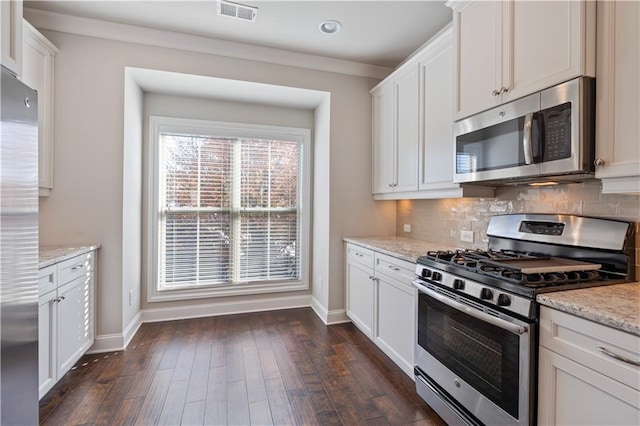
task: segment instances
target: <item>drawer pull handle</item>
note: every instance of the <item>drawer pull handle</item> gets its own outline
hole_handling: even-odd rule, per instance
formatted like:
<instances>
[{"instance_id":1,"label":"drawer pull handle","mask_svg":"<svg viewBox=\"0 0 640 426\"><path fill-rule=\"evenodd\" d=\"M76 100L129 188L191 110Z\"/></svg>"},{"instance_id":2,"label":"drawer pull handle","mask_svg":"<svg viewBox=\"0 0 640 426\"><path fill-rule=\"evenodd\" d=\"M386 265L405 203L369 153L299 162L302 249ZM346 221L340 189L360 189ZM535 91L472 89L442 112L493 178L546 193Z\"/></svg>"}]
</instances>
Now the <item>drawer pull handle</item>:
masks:
<instances>
[{"instance_id":1,"label":"drawer pull handle","mask_svg":"<svg viewBox=\"0 0 640 426\"><path fill-rule=\"evenodd\" d=\"M392 270L393 271L397 272L400 271L400 268L396 267L392 265L388 265L388 268Z\"/></svg>"},{"instance_id":2,"label":"drawer pull handle","mask_svg":"<svg viewBox=\"0 0 640 426\"><path fill-rule=\"evenodd\" d=\"M66 298L64 297L66 296L61 296L56 299L54 300L59 303Z\"/></svg>"},{"instance_id":3,"label":"drawer pull handle","mask_svg":"<svg viewBox=\"0 0 640 426\"><path fill-rule=\"evenodd\" d=\"M358 252L354 252L355 255L359 257L363 257L363 254L362 254Z\"/></svg>"},{"instance_id":4,"label":"drawer pull handle","mask_svg":"<svg viewBox=\"0 0 640 426\"><path fill-rule=\"evenodd\" d=\"M79 265L72 267L71 270L74 271L83 267L85 265L83 264L79 264Z\"/></svg>"},{"instance_id":5,"label":"drawer pull handle","mask_svg":"<svg viewBox=\"0 0 640 426\"><path fill-rule=\"evenodd\" d=\"M629 364L636 366L640 366L640 362L636 361L630 359L612 352L607 349L603 347L597 347L597 350L606 355L610 357Z\"/></svg>"}]
</instances>

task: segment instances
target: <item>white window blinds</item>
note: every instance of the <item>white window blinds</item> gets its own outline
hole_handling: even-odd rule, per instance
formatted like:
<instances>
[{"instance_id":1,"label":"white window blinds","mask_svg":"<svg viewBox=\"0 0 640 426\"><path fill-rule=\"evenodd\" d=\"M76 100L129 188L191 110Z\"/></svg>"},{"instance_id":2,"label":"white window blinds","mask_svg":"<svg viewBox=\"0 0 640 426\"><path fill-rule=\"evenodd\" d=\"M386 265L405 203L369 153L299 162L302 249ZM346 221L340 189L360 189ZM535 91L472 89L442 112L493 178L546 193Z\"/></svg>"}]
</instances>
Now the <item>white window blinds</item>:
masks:
<instances>
[{"instance_id":1,"label":"white window blinds","mask_svg":"<svg viewBox=\"0 0 640 426\"><path fill-rule=\"evenodd\" d=\"M254 284L301 280L301 171L303 144L297 141L229 137L161 131L158 138L159 181L158 244L158 291L184 288Z\"/></svg>"}]
</instances>

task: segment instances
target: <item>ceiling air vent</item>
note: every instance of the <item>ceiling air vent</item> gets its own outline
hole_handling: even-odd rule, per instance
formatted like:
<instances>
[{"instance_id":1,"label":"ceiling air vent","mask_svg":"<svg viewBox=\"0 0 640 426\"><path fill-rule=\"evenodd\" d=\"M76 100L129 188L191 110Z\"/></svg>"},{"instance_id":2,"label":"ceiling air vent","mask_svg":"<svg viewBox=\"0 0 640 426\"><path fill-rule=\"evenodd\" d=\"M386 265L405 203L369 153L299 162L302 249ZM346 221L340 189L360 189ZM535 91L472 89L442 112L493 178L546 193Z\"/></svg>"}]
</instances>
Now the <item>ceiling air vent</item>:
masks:
<instances>
[{"instance_id":1,"label":"ceiling air vent","mask_svg":"<svg viewBox=\"0 0 640 426\"><path fill-rule=\"evenodd\" d=\"M237 19L251 22L255 22L258 8L256 7L241 4L223 0L218 0L217 7L218 15Z\"/></svg>"}]
</instances>

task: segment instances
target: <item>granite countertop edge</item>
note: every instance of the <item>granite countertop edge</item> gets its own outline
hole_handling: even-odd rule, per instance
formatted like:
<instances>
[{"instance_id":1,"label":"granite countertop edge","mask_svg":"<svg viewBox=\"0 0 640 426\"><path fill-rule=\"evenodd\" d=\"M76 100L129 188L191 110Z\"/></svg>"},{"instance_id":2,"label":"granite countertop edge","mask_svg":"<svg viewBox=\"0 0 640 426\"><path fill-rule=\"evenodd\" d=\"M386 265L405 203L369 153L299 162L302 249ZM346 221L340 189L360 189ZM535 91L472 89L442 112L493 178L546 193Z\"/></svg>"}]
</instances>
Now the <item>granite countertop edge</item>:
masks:
<instances>
[{"instance_id":1,"label":"granite countertop edge","mask_svg":"<svg viewBox=\"0 0 640 426\"><path fill-rule=\"evenodd\" d=\"M416 263L418 257L426 255L427 251L436 250L454 250L457 248L438 243L421 240L412 239L404 237L344 237L344 241L403 260L413 263Z\"/></svg>"},{"instance_id":2,"label":"granite countertop edge","mask_svg":"<svg viewBox=\"0 0 640 426\"><path fill-rule=\"evenodd\" d=\"M598 323L640 337L640 282L613 285L541 294L535 299L542 305Z\"/></svg>"},{"instance_id":3,"label":"granite countertop edge","mask_svg":"<svg viewBox=\"0 0 640 426\"><path fill-rule=\"evenodd\" d=\"M41 269L74 257L96 250L100 248L100 244L76 244L72 245L55 245L39 246L39 269Z\"/></svg>"}]
</instances>

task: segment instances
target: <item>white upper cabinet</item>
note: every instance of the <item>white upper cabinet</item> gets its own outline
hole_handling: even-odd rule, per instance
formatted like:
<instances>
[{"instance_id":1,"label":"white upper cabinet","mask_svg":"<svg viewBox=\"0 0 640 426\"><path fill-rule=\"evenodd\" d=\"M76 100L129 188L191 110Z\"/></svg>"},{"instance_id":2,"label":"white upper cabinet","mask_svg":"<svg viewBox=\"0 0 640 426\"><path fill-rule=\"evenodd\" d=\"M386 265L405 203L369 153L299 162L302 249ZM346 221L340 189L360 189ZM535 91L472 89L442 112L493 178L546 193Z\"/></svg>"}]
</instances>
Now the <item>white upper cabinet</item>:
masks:
<instances>
[{"instance_id":1,"label":"white upper cabinet","mask_svg":"<svg viewBox=\"0 0 640 426\"><path fill-rule=\"evenodd\" d=\"M23 73L21 78L23 82L38 92L38 117L39 161L39 195L48 195L53 186L53 112L54 92L53 88L54 70L54 58L59 49L54 45L25 20L23 26Z\"/></svg>"},{"instance_id":2,"label":"white upper cabinet","mask_svg":"<svg viewBox=\"0 0 640 426\"><path fill-rule=\"evenodd\" d=\"M458 120L498 105L530 94L582 75L595 76L595 2L562 0L556 1L453 1L447 3L454 11L455 52L454 79L454 119Z\"/></svg>"},{"instance_id":3,"label":"white upper cabinet","mask_svg":"<svg viewBox=\"0 0 640 426\"><path fill-rule=\"evenodd\" d=\"M418 69L415 63L412 67L404 69L390 79L386 80L372 92L373 114L373 193L377 194L407 191L415 191L418 186L418 160L417 156L418 142Z\"/></svg>"},{"instance_id":4,"label":"white upper cabinet","mask_svg":"<svg viewBox=\"0 0 640 426\"><path fill-rule=\"evenodd\" d=\"M596 126L597 130L596 155L596 177L602 179L602 189L604 193L640 193L640 28L640 3L633 1L625 2L598 2L598 34L597 103Z\"/></svg>"},{"instance_id":5,"label":"white upper cabinet","mask_svg":"<svg viewBox=\"0 0 640 426\"><path fill-rule=\"evenodd\" d=\"M0 3L0 35L1 57L1 65L6 68L17 76L22 75L22 25L23 5L22 1L12 0L2 0Z\"/></svg>"},{"instance_id":6,"label":"white upper cabinet","mask_svg":"<svg viewBox=\"0 0 640 426\"><path fill-rule=\"evenodd\" d=\"M394 167L395 173L394 191L398 192L418 190L418 106L418 68L415 64L397 75L394 82L396 101L396 110L395 115L397 124L396 129L396 143Z\"/></svg>"},{"instance_id":7,"label":"white upper cabinet","mask_svg":"<svg viewBox=\"0 0 640 426\"><path fill-rule=\"evenodd\" d=\"M453 80L452 76L453 62L452 28L448 26L372 91L373 115L373 193L375 199L392 199L447 198L466 196L493 196L493 190L481 187L463 187L453 183L453 121L452 106Z\"/></svg>"}]
</instances>

